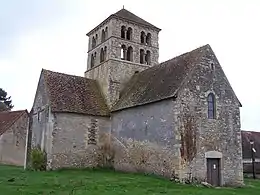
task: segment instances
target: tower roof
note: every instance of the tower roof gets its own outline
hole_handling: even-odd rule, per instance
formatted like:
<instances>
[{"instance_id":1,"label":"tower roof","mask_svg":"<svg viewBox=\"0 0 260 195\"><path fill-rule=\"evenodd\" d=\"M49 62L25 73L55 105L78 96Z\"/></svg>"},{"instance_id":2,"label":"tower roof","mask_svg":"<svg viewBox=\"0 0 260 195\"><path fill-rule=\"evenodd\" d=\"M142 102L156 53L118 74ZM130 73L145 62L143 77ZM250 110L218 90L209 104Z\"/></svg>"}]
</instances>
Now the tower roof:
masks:
<instances>
[{"instance_id":1,"label":"tower roof","mask_svg":"<svg viewBox=\"0 0 260 195\"><path fill-rule=\"evenodd\" d=\"M101 23L89 32L87 34L88 36L94 31L101 25L102 25L112 18L116 18L129 21L140 25L146 27L154 29L158 31L162 30L161 29L155 26L141 18L137 16L124 8L111 15Z\"/></svg>"}]
</instances>

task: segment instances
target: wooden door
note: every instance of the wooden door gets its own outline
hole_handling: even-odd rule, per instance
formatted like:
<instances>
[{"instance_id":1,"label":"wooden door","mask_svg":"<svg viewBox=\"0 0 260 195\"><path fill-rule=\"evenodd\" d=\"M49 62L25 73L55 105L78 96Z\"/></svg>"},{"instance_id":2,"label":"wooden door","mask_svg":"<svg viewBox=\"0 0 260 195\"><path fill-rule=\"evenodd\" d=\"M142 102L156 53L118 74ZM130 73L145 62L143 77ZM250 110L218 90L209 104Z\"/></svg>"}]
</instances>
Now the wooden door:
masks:
<instances>
[{"instance_id":1,"label":"wooden door","mask_svg":"<svg viewBox=\"0 0 260 195\"><path fill-rule=\"evenodd\" d=\"M213 185L214 186L220 186L220 159L216 158L208 158L207 161L207 182Z\"/></svg>"}]
</instances>

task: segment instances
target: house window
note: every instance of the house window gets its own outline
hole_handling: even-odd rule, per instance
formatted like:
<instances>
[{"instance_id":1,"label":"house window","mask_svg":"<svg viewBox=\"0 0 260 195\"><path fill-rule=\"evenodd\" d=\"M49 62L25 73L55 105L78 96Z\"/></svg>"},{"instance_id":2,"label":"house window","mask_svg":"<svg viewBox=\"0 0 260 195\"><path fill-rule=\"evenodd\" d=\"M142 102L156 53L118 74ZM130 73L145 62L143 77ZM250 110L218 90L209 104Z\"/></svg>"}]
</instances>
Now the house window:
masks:
<instances>
[{"instance_id":1,"label":"house window","mask_svg":"<svg viewBox=\"0 0 260 195\"><path fill-rule=\"evenodd\" d=\"M151 44L151 34L149 32L146 37L146 44L150 46Z\"/></svg>"},{"instance_id":2,"label":"house window","mask_svg":"<svg viewBox=\"0 0 260 195\"><path fill-rule=\"evenodd\" d=\"M127 50L127 61L133 61L133 49L130 45Z\"/></svg>"},{"instance_id":3,"label":"house window","mask_svg":"<svg viewBox=\"0 0 260 195\"><path fill-rule=\"evenodd\" d=\"M104 61L104 50L105 49L101 48L100 55L100 63Z\"/></svg>"},{"instance_id":4,"label":"house window","mask_svg":"<svg viewBox=\"0 0 260 195\"><path fill-rule=\"evenodd\" d=\"M132 28L130 26L127 31L127 40L132 40Z\"/></svg>"},{"instance_id":5,"label":"house window","mask_svg":"<svg viewBox=\"0 0 260 195\"><path fill-rule=\"evenodd\" d=\"M104 59L102 60L106 60L107 58L107 46L105 46L104 49L104 58L103 56Z\"/></svg>"},{"instance_id":6,"label":"house window","mask_svg":"<svg viewBox=\"0 0 260 195\"><path fill-rule=\"evenodd\" d=\"M215 104L216 106L215 97L213 93L210 93L208 96L207 100L208 102L208 118L211 119L215 119L216 111Z\"/></svg>"},{"instance_id":7,"label":"house window","mask_svg":"<svg viewBox=\"0 0 260 195\"><path fill-rule=\"evenodd\" d=\"M142 30L140 37L142 45L144 42L145 44L145 34Z\"/></svg>"},{"instance_id":8,"label":"house window","mask_svg":"<svg viewBox=\"0 0 260 195\"><path fill-rule=\"evenodd\" d=\"M121 38L125 39L125 34L126 28L127 27L123 26L121 28Z\"/></svg>"},{"instance_id":9,"label":"house window","mask_svg":"<svg viewBox=\"0 0 260 195\"><path fill-rule=\"evenodd\" d=\"M105 32L105 30L103 28L101 35L101 42L104 42L105 40L105 35L106 37Z\"/></svg>"},{"instance_id":10,"label":"house window","mask_svg":"<svg viewBox=\"0 0 260 195\"><path fill-rule=\"evenodd\" d=\"M148 50L145 56L145 61L147 65L150 65L151 63L151 52L149 51Z\"/></svg>"},{"instance_id":11,"label":"house window","mask_svg":"<svg viewBox=\"0 0 260 195\"><path fill-rule=\"evenodd\" d=\"M108 27L106 27L105 30L105 39L109 38L108 37Z\"/></svg>"},{"instance_id":12,"label":"house window","mask_svg":"<svg viewBox=\"0 0 260 195\"><path fill-rule=\"evenodd\" d=\"M94 60L94 55L92 53L91 58L91 67L90 68L94 67L94 63L95 65Z\"/></svg>"},{"instance_id":13,"label":"house window","mask_svg":"<svg viewBox=\"0 0 260 195\"><path fill-rule=\"evenodd\" d=\"M96 41L95 37L92 37L92 47L93 49L96 45Z\"/></svg>"},{"instance_id":14,"label":"house window","mask_svg":"<svg viewBox=\"0 0 260 195\"><path fill-rule=\"evenodd\" d=\"M144 50L142 49L140 49L140 64L144 64Z\"/></svg>"},{"instance_id":15,"label":"house window","mask_svg":"<svg viewBox=\"0 0 260 195\"><path fill-rule=\"evenodd\" d=\"M124 60L126 59L126 47L127 46L123 45L121 47L121 59Z\"/></svg>"}]
</instances>

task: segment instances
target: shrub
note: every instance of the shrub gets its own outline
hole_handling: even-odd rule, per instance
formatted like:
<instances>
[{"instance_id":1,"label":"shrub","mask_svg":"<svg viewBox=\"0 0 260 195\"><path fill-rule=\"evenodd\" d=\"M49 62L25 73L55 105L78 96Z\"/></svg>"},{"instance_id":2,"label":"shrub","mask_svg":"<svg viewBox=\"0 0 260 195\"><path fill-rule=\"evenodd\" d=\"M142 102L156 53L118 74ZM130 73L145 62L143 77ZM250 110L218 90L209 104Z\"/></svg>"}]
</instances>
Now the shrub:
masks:
<instances>
[{"instance_id":1,"label":"shrub","mask_svg":"<svg viewBox=\"0 0 260 195\"><path fill-rule=\"evenodd\" d=\"M47 158L46 152L41 150L40 147L35 147L37 148L33 148L31 152L31 169L37 171L42 171L46 170Z\"/></svg>"}]
</instances>

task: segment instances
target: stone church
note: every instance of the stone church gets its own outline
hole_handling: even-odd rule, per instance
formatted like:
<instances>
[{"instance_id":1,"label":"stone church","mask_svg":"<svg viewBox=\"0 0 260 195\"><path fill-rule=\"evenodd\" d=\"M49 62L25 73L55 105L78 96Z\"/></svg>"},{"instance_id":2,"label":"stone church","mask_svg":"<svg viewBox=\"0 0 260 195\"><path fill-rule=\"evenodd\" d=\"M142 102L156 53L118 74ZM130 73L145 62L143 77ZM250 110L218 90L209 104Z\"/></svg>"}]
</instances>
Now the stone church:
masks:
<instances>
[{"instance_id":1,"label":"stone church","mask_svg":"<svg viewBox=\"0 0 260 195\"><path fill-rule=\"evenodd\" d=\"M240 109L241 105L212 49L208 44L161 63L158 62L159 54L159 46L158 37L161 29L153 25L125 9L121 9L107 18L86 34L89 38L87 69L84 77L65 74L43 69L40 76L32 109L30 113L30 126L27 137L27 153L32 147L39 146L47 152L47 169L67 167L94 166L94 146L98 144L101 133L109 134L117 147L114 159L114 166L116 170L135 171L137 166L142 166L142 171L171 177L186 178L194 178L212 183L214 185L220 185L243 184L243 178L240 120ZM138 159L134 160L137 154L123 154L127 147L136 147L132 151L142 150L136 145L148 147L149 152L140 151Z\"/></svg>"}]
</instances>

